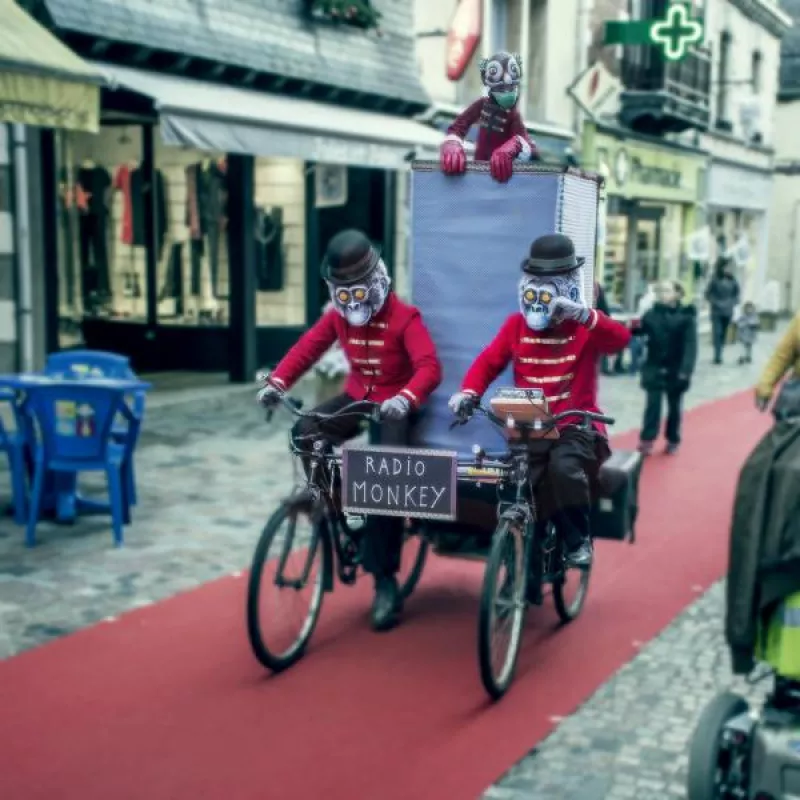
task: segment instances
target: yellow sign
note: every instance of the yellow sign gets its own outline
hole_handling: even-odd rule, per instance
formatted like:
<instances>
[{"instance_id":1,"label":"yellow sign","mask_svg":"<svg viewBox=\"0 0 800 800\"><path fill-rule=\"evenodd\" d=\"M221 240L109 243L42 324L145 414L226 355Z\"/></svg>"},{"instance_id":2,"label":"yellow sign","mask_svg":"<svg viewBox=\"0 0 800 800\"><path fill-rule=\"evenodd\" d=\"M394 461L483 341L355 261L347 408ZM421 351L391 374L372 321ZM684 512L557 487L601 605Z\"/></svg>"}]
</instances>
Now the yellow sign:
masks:
<instances>
[{"instance_id":1,"label":"yellow sign","mask_svg":"<svg viewBox=\"0 0 800 800\"><path fill-rule=\"evenodd\" d=\"M701 188L701 176L706 164L706 157L599 132L587 138L587 167L600 171L605 164L607 172L607 194L627 198L693 204L698 201Z\"/></svg>"},{"instance_id":2,"label":"yellow sign","mask_svg":"<svg viewBox=\"0 0 800 800\"><path fill-rule=\"evenodd\" d=\"M77 56L12 0L0 0L0 121L29 125L95 132L99 129L100 86L104 80L102 74Z\"/></svg>"}]
</instances>

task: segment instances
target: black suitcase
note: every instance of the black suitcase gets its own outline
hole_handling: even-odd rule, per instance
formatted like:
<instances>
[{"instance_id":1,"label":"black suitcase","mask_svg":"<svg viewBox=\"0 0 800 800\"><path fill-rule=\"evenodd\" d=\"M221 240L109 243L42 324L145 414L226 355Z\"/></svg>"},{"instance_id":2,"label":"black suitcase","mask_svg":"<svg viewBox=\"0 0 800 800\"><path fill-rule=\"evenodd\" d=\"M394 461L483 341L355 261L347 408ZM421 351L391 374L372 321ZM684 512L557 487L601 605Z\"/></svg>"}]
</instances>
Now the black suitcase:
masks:
<instances>
[{"instance_id":1,"label":"black suitcase","mask_svg":"<svg viewBox=\"0 0 800 800\"><path fill-rule=\"evenodd\" d=\"M642 466L642 457L639 452L619 450L614 452L601 467L595 492L595 499L591 513L591 531L593 538L635 542L635 523L638 511L638 484Z\"/></svg>"}]
</instances>

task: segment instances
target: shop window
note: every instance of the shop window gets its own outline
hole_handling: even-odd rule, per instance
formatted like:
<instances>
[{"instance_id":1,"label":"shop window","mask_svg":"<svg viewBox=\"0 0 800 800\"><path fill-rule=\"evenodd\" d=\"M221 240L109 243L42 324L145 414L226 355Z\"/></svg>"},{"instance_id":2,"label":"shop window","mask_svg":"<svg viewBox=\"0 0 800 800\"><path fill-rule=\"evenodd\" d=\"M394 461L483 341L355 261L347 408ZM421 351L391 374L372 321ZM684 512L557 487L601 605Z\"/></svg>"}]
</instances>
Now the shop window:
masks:
<instances>
[{"instance_id":1,"label":"shop window","mask_svg":"<svg viewBox=\"0 0 800 800\"><path fill-rule=\"evenodd\" d=\"M731 125L729 118L730 58L731 36L729 32L722 32L719 39L719 46L717 80L716 119L717 127L723 130L730 131Z\"/></svg>"},{"instance_id":2,"label":"shop window","mask_svg":"<svg viewBox=\"0 0 800 800\"><path fill-rule=\"evenodd\" d=\"M492 5L491 33L492 45L492 54L507 49L508 33L508 0L493 0Z\"/></svg>"},{"instance_id":3,"label":"shop window","mask_svg":"<svg viewBox=\"0 0 800 800\"><path fill-rule=\"evenodd\" d=\"M160 184L164 186L165 201L161 212L157 209L157 319L161 325L228 325L229 279L227 213L227 162L224 154L163 146L157 137L156 159Z\"/></svg>"},{"instance_id":4,"label":"shop window","mask_svg":"<svg viewBox=\"0 0 800 800\"><path fill-rule=\"evenodd\" d=\"M142 321L146 320L146 263L142 190L143 182L141 129L137 127L103 126L98 134L61 133L57 141L59 229L58 253L59 340L62 347L80 344L80 322L85 317L103 317Z\"/></svg>"},{"instance_id":5,"label":"shop window","mask_svg":"<svg viewBox=\"0 0 800 800\"><path fill-rule=\"evenodd\" d=\"M303 326L306 321L305 189L305 165L302 161L284 158L257 158L255 165L255 240L256 321L259 327L290 326Z\"/></svg>"}]
</instances>

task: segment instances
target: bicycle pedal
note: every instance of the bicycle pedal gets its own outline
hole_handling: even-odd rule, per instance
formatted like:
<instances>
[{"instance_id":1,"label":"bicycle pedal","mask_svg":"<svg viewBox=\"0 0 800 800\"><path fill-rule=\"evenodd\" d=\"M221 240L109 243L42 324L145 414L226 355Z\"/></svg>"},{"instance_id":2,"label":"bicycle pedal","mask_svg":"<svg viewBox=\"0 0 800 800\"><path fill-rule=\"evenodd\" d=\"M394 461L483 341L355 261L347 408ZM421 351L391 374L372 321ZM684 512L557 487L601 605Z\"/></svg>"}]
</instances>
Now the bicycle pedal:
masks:
<instances>
[{"instance_id":1,"label":"bicycle pedal","mask_svg":"<svg viewBox=\"0 0 800 800\"><path fill-rule=\"evenodd\" d=\"M359 530L366 524L366 516L359 514L349 514L345 513L344 517L348 527L349 528L354 531Z\"/></svg>"}]
</instances>

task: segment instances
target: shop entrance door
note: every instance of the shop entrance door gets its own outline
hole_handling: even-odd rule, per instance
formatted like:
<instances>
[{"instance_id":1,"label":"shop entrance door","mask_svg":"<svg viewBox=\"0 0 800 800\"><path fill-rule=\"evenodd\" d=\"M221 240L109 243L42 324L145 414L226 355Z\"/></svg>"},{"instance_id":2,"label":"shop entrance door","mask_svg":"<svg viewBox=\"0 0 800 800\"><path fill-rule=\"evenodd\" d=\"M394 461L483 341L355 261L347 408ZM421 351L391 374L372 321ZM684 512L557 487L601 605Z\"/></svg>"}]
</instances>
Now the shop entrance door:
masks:
<instances>
[{"instance_id":1,"label":"shop entrance door","mask_svg":"<svg viewBox=\"0 0 800 800\"><path fill-rule=\"evenodd\" d=\"M633 213L634 218L632 227L633 235L630 240L630 268L629 273L631 277L626 286L625 304L627 309L635 311L639 300L646 292L648 284L658 281L660 272L662 224L664 209L660 208L637 206Z\"/></svg>"},{"instance_id":2,"label":"shop entrance door","mask_svg":"<svg viewBox=\"0 0 800 800\"><path fill-rule=\"evenodd\" d=\"M317 274L307 276L310 283L308 316L308 323L312 324L321 314L322 309L329 300L327 285L320 277L319 271L328 243L332 237L344 229L355 228L365 233L386 257L386 262L391 275L393 268L393 258L389 257L393 249L393 228L386 222L394 214L394 207L388 207L387 200L391 186L390 173L383 170L360 168L347 168L348 191L346 205L318 209L318 242L316 264ZM314 202L313 196L308 202Z\"/></svg>"}]
</instances>

